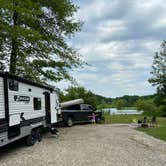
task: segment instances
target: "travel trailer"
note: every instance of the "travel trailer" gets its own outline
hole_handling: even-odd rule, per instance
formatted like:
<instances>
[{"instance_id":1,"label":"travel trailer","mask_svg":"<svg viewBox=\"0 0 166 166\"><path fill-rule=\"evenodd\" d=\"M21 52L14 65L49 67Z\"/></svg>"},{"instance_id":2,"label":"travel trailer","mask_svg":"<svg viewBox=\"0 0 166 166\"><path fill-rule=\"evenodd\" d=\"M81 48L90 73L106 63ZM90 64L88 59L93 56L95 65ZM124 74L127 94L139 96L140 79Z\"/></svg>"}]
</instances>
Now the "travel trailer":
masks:
<instances>
[{"instance_id":1,"label":"travel trailer","mask_svg":"<svg viewBox=\"0 0 166 166\"><path fill-rule=\"evenodd\" d=\"M33 145L37 140L41 142L42 134L42 129L48 128L51 132L56 131L55 126L60 120L61 110L59 104L59 99L57 94L54 88L42 85L8 73L0 73L0 147L1 147L24 137L25 137L27 145Z\"/></svg>"}]
</instances>

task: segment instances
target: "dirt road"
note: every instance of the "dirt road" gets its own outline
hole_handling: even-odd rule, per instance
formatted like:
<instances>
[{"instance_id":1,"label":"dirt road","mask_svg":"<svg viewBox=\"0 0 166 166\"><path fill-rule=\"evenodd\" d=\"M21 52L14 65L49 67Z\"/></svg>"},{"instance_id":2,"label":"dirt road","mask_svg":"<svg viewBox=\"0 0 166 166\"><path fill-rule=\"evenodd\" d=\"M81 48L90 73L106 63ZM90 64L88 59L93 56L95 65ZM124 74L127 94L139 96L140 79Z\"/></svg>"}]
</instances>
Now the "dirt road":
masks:
<instances>
[{"instance_id":1,"label":"dirt road","mask_svg":"<svg viewBox=\"0 0 166 166\"><path fill-rule=\"evenodd\" d=\"M55 138L48 134L44 138L42 142L38 143L34 146L28 148L22 145L14 145L14 147L10 147L0 150L0 166L166 166L166 143L162 141L156 139L141 132L139 132L126 126L110 125L82 125L80 126L75 126L71 128L61 128L59 138Z\"/></svg>"}]
</instances>

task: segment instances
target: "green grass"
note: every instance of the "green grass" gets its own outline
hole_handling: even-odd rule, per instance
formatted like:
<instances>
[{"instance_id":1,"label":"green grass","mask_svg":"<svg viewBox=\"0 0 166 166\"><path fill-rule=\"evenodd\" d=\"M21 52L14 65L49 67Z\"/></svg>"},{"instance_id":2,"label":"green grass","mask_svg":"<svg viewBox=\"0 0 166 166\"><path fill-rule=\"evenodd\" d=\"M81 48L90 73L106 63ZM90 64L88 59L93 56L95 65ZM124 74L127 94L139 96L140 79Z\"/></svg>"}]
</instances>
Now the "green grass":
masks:
<instances>
[{"instance_id":1,"label":"green grass","mask_svg":"<svg viewBox=\"0 0 166 166\"><path fill-rule=\"evenodd\" d=\"M157 118L157 127L152 128L148 127L150 128L139 128L136 130L144 132L152 136L162 140L166 141L166 118L158 117ZM110 124L123 123L127 124L128 123L133 123L133 119L135 122L135 120L137 121L139 119L143 119L143 116L141 115L113 115L105 114L104 117L105 117L105 121L102 123L106 124ZM147 119L151 119L150 117Z\"/></svg>"},{"instance_id":2,"label":"green grass","mask_svg":"<svg viewBox=\"0 0 166 166\"><path fill-rule=\"evenodd\" d=\"M108 124L123 123L133 123L134 118L135 119L138 120L139 119L143 119L143 116L141 115L116 115L104 114L105 121L102 123Z\"/></svg>"},{"instance_id":3,"label":"green grass","mask_svg":"<svg viewBox=\"0 0 166 166\"><path fill-rule=\"evenodd\" d=\"M139 128L136 130L142 131L156 138L166 141L166 118L157 118L157 121L158 127L150 128Z\"/></svg>"}]
</instances>

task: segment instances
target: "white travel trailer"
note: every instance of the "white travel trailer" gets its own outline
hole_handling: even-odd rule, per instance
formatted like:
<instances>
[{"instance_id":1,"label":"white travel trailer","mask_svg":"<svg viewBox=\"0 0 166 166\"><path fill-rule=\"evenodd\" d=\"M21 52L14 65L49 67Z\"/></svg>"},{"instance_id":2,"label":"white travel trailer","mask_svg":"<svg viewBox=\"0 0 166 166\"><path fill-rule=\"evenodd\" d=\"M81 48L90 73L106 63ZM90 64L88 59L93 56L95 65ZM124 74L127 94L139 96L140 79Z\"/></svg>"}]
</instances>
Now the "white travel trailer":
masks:
<instances>
[{"instance_id":1,"label":"white travel trailer","mask_svg":"<svg viewBox=\"0 0 166 166\"><path fill-rule=\"evenodd\" d=\"M35 140L41 141L42 129L47 128L51 131L55 131L54 126L59 122L60 118L61 110L59 106L59 99L57 94L53 88L49 87L39 84L33 82L16 76L8 73L0 73L0 147L10 143L19 139L25 137L28 145L32 145L37 141Z\"/></svg>"}]
</instances>

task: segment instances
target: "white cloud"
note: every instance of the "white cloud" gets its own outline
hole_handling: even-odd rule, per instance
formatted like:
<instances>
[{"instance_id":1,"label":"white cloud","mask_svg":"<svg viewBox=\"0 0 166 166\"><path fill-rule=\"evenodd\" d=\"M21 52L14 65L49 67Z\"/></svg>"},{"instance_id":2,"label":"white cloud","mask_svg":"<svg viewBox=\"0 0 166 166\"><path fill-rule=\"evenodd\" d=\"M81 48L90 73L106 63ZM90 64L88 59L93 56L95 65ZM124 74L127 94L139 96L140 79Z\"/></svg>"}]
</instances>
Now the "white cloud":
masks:
<instances>
[{"instance_id":1,"label":"white cloud","mask_svg":"<svg viewBox=\"0 0 166 166\"><path fill-rule=\"evenodd\" d=\"M99 94L109 96L119 96L127 94L131 94L144 95L154 93L155 89L147 82L150 76L150 72L154 54L158 49L162 40L166 38L166 11L165 0L137 0L139 1L127 0L87 0L83 1L79 0L73 0L79 5L80 3L80 9L76 16L77 19L81 19L85 22L81 33L77 34L75 38L71 41L71 45L79 49L79 52L83 55L83 59L93 66L85 66L85 68L74 71L73 75L81 85Z\"/></svg>"},{"instance_id":2,"label":"white cloud","mask_svg":"<svg viewBox=\"0 0 166 166\"><path fill-rule=\"evenodd\" d=\"M166 27L166 15L163 16L163 17L156 21L156 24L155 22L154 27L159 27L157 28Z\"/></svg>"}]
</instances>

